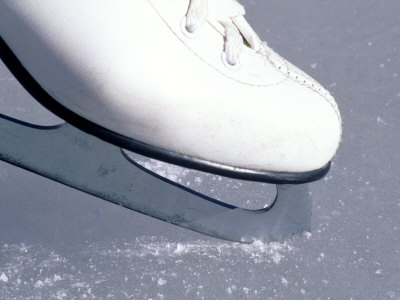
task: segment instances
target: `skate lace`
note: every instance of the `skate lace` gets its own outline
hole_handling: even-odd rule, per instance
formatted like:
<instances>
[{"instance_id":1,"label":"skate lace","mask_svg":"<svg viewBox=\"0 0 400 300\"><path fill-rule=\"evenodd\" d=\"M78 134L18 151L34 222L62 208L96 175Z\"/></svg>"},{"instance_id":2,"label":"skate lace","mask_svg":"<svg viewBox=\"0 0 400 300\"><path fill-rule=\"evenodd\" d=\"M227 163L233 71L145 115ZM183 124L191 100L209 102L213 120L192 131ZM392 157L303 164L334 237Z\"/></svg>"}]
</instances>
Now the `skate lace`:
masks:
<instances>
[{"instance_id":1,"label":"skate lace","mask_svg":"<svg viewBox=\"0 0 400 300\"><path fill-rule=\"evenodd\" d=\"M238 66L240 63L240 57L245 39L250 48L263 56L284 75L312 89L321 95L333 105L335 105L333 98L328 91L312 78L277 54L273 49L268 46L267 42L261 40L257 34L245 19L245 9L237 0L189 0L189 6L186 15L185 28L190 33L194 33L199 30L208 18L216 20L223 26L225 30L224 34L225 38L223 56L228 64L232 66Z\"/></svg>"},{"instance_id":2,"label":"skate lace","mask_svg":"<svg viewBox=\"0 0 400 300\"><path fill-rule=\"evenodd\" d=\"M245 38L250 47L256 51L260 50L262 46L262 43L258 36L243 17L245 13L244 7L235 0L190 0L190 2L186 16L186 29L191 33L196 32L206 21L209 16L217 20L225 29L225 37L224 50L227 62L232 65L237 65L240 59L240 55L244 42L243 37Z\"/></svg>"}]
</instances>

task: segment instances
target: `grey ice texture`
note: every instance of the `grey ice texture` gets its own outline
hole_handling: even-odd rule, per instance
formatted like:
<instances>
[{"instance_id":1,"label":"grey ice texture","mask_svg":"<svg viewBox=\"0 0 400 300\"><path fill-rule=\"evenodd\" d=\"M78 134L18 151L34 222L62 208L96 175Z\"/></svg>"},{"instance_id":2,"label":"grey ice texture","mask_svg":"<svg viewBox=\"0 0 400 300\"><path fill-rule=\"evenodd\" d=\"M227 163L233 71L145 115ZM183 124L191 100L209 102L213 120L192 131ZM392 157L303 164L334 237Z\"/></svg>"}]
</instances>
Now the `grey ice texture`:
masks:
<instances>
[{"instance_id":1,"label":"grey ice texture","mask_svg":"<svg viewBox=\"0 0 400 300\"><path fill-rule=\"evenodd\" d=\"M400 194L399 189L400 153L400 0L325 0L279 1L248 0L241 2L246 6L248 20L264 40L282 55L314 77L333 93L341 110L344 128L343 141L330 172L326 178L311 185L313 196L313 232L282 243L242 245L217 240L146 217L100 200L4 163L0 162L0 299L400 299ZM266 204L265 193L271 199L273 192L269 186L227 179L183 169L137 156L143 164L183 184L220 199L246 207L261 207ZM38 124L53 124L60 121L44 109L27 94L5 67L0 64L0 113L16 117Z\"/></svg>"}]
</instances>

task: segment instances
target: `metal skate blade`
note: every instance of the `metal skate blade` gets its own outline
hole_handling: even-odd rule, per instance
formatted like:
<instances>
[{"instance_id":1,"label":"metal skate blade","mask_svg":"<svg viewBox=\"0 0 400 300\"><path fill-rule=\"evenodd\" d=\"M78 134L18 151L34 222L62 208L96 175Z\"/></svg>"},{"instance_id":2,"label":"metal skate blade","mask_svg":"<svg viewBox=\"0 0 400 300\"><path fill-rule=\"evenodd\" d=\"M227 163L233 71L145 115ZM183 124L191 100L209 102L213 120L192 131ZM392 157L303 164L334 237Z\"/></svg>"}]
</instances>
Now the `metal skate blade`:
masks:
<instances>
[{"instance_id":1,"label":"metal skate blade","mask_svg":"<svg viewBox=\"0 0 400 300\"><path fill-rule=\"evenodd\" d=\"M311 209L311 198L307 184L291 185L277 185L277 197L270 207L258 210L249 210L230 205L201 194L162 177L144 168L130 159L121 149L98 138L88 134L68 124L50 127L36 126L0 115L0 159L43 176L105 200L170 223L215 237L233 241L248 243L256 240L269 241L280 241L310 229Z\"/></svg>"}]
</instances>

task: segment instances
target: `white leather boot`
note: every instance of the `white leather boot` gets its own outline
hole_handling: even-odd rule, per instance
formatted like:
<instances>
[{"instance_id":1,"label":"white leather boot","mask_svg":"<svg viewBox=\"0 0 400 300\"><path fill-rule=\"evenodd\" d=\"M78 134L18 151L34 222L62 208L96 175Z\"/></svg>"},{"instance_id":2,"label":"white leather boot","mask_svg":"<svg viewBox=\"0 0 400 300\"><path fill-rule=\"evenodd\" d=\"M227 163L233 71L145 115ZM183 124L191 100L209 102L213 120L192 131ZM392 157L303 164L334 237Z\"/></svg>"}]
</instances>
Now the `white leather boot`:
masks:
<instances>
[{"instance_id":1,"label":"white leather boot","mask_svg":"<svg viewBox=\"0 0 400 300\"><path fill-rule=\"evenodd\" d=\"M201 169L208 169L218 173L220 169L232 172L280 174L279 173L301 174L325 168L338 148L341 135L341 120L337 106L331 95L314 80L282 58L260 40L245 20L243 7L234 0L25 0L0 0L0 33L2 38L34 80L57 102L82 118L77 125L85 123L83 119L97 124L117 140L122 139L128 147L158 158Z\"/></svg>"}]
</instances>

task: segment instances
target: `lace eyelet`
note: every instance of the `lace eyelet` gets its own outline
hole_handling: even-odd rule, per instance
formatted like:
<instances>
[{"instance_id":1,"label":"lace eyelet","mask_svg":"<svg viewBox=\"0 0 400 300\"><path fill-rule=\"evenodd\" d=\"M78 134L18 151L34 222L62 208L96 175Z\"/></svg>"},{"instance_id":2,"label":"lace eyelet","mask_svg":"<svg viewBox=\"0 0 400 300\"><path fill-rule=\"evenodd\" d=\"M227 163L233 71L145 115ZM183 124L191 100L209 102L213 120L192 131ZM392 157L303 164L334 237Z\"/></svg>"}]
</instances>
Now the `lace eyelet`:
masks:
<instances>
[{"instance_id":1,"label":"lace eyelet","mask_svg":"<svg viewBox=\"0 0 400 300\"><path fill-rule=\"evenodd\" d=\"M184 16L181 21L181 28L182 32L186 37L191 38L196 38L200 33L200 29L196 30L195 32L191 32L187 29L186 24L186 16Z\"/></svg>"},{"instance_id":2,"label":"lace eyelet","mask_svg":"<svg viewBox=\"0 0 400 300\"><path fill-rule=\"evenodd\" d=\"M221 59L223 63L225 66L226 67L231 70L235 71L239 70L240 66L240 61L239 61L235 64L233 65L227 61L227 58L226 53L224 50L221 54Z\"/></svg>"}]
</instances>

